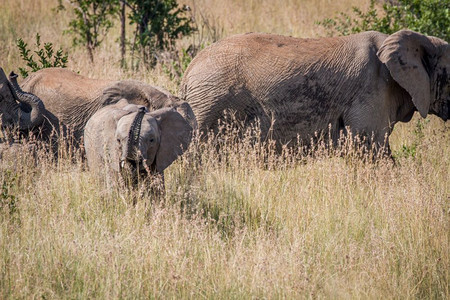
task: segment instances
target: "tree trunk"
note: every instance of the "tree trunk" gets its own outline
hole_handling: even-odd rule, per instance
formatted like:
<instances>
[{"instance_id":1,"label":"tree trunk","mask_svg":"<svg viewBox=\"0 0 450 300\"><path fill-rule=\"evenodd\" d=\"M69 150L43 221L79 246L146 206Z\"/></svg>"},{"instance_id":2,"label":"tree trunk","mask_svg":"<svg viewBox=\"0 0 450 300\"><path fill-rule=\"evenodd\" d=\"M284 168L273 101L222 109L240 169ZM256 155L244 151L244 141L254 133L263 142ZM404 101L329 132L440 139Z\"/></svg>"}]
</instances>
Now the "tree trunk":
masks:
<instances>
[{"instance_id":1,"label":"tree trunk","mask_svg":"<svg viewBox=\"0 0 450 300\"><path fill-rule=\"evenodd\" d=\"M93 48L89 43L86 45L89 57L91 63L94 63L93 50Z\"/></svg>"},{"instance_id":2,"label":"tree trunk","mask_svg":"<svg viewBox=\"0 0 450 300\"><path fill-rule=\"evenodd\" d=\"M93 38L91 33L90 29L88 29L86 32L86 46L91 64L93 64L94 60L93 54L94 46ZM89 22L85 13L83 13L83 21L85 26L89 28L89 25L88 27ZM95 31L95 27L94 25L94 29Z\"/></svg>"},{"instance_id":3,"label":"tree trunk","mask_svg":"<svg viewBox=\"0 0 450 300\"><path fill-rule=\"evenodd\" d=\"M120 14L121 28L121 36L120 40L121 48L121 67L124 68L125 66L125 59L126 47L125 43L126 39L125 24L126 20L125 9L125 2L123 1L121 1L121 10Z\"/></svg>"}]
</instances>

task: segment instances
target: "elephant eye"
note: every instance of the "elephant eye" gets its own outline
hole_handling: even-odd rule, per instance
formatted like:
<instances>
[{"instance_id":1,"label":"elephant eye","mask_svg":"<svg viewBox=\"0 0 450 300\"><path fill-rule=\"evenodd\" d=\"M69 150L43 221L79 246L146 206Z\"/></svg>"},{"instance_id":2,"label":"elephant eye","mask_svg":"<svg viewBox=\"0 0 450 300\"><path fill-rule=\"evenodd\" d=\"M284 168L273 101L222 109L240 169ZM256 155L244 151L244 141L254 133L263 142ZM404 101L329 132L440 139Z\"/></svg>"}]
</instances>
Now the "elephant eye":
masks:
<instances>
[{"instance_id":1,"label":"elephant eye","mask_svg":"<svg viewBox=\"0 0 450 300\"><path fill-rule=\"evenodd\" d=\"M154 142L154 138L151 138L150 141L152 144Z\"/></svg>"}]
</instances>

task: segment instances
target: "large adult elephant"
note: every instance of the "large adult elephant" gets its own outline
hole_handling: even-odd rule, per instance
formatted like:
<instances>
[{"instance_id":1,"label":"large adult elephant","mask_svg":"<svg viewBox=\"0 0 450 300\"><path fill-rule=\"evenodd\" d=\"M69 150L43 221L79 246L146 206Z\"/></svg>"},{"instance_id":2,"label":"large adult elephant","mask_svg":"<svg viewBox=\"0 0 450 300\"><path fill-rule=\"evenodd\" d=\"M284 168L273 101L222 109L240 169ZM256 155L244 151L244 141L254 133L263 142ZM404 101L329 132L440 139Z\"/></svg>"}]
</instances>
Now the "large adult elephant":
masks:
<instances>
[{"instance_id":1,"label":"large adult elephant","mask_svg":"<svg viewBox=\"0 0 450 300\"><path fill-rule=\"evenodd\" d=\"M332 137L335 141L349 127L353 133L371 136L375 146L383 145L397 121L408 122L417 110L423 118L432 113L446 121L449 117L450 101L450 45L443 40L427 36L408 30L402 30L390 35L371 31L343 37L311 39L302 39L270 34L250 33L233 36L218 42L201 51L194 59L186 71L181 85L180 98L188 102L195 113L200 131L217 129L217 122L223 115L223 111L229 109L237 112L237 118L246 123L259 119L263 137L269 136L282 143L289 143L300 138L307 142L317 132L328 132L330 124Z\"/></svg>"},{"instance_id":2,"label":"large adult elephant","mask_svg":"<svg viewBox=\"0 0 450 300\"><path fill-rule=\"evenodd\" d=\"M102 107L116 103L123 98L134 104L144 105L150 110L155 110L160 108L169 107L175 108L186 120L191 126L196 127L195 117L189 104L182 101L164 89L141 82L132 80L115 81L111 80L92 79L77 74L67 69L55 68L47 68L34 73L25 79L22 84L22 89L42 100L45 109L40 110L44 115L33 121L33 125L28 125L28 128L37 127L40 132L47 134L58 128L59 124L71 130L77 142L83 135L84 127L91 116ZM10 86L15 86L17 91L21 89L11 77ZM13 114L11 119L17 118L17 114ZM39 122L43 122L41 127L36 126ZM14 100L11 105L18 105ZM36 108L32 111L37 113ZM6 107L1 110L10 108Z\"/></svg>"}]
</instances>

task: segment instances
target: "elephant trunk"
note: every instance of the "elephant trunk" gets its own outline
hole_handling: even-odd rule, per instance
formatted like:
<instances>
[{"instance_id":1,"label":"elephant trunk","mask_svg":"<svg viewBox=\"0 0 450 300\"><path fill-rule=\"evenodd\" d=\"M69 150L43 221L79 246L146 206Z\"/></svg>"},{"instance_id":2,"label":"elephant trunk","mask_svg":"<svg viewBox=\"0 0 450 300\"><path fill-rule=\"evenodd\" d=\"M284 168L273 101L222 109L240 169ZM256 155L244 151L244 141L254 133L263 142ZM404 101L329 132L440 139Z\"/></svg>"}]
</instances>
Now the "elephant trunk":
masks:
<instances>
[{"instance_id":1,"label":"elephant trunk","mask_svg":"<svg viewBox=\"0 0 450 300\"><path fill-rule=\"evenodd\" d=\"M18 75L13 72L11 72L9 76L10 84L12 88L12 92L15 99L19 101L22 105L18 109L18 119L19 129L23 130L26 129L30 129L42 123L44 119L44 115L45 107L41 99L34 95L33 94L24 92L17 83L17 79ZM31 110L26 109L26 105L27 106L31 107Z\"/></svg>"},{"instance_id":2,"label":"elephant trunk","mask_svg":"<svg viewBox=\"0 0 450 300\"><path fill-rule=\"evenodd\" d=\"M133 121L129 132L127 144L127 150L126 159L133 162L137 162L139 161L138 152L139 143L141 127L143 118L146 112L145 107L141 107L134 120Z\"/></svg>"}]
</instances>

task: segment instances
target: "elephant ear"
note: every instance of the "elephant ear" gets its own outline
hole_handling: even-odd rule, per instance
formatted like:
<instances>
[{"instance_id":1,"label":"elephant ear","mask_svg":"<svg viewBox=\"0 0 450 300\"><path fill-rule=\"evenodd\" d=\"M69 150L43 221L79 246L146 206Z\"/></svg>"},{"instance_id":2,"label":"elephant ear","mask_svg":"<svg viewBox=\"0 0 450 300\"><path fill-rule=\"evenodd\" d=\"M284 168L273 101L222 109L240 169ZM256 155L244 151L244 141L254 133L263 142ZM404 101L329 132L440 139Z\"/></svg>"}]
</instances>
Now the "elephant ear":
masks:
<instances>
[{"instance_id":1,"label":"elephant ear","mask_svg":"<svg viewBox=\"0 0 450 300\"><path fill-rule=\"evenodd\" d=\"M395 81L411 95L413 103L418 110L422 117L426 117L428 113L431 102L431 75L436 59L436 48L427 36L409 30L401 30L387 37L380 48L377 54L381 62L385 63Z\"/></svg>"},{"instance_id":2,"label":"elephant ear","mask_svg":"<svg viewBox=\"0 0 450 300\"><path fill-rule=\"evenodd\" d=\"M179 156L187 149L190 143L192 135L192 128L182 116L173 108L164 108L148 113L156 119L159 127L160 137L160 144L156 156L155 165L156 163L156 171L161 173Z\"/></svg>"}]
</instances>

